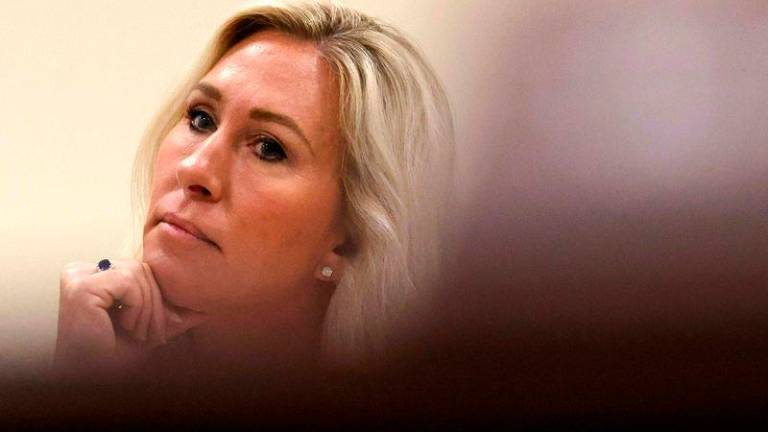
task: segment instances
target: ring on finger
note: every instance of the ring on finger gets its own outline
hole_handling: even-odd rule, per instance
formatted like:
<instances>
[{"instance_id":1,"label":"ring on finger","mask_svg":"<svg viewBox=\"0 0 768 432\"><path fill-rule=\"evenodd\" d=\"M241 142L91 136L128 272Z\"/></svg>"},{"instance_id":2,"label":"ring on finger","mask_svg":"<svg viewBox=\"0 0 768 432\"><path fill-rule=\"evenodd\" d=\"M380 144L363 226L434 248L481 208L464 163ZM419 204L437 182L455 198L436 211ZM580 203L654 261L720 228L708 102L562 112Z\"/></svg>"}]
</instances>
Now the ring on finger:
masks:
<instances>
[{"instance_id":1,"label":"ring on finger","mask_svg":"<svg viewBox=\"0 0 768 432\"><path fill-rule=\"evenodd\" d=\"M114 268L110 260L108 259L103 259L99 261L97 265L97 269L99 272L108 270Z\"/></svg>"},{"instance_id":2,"label":"ring on finger","mask_svg":"<svg viewBox=\"0 0 768 432\"><path fill-rule=\"evenodd\" d=\"M100 272L109 270L114 268L114 267L109 259L103 259L98 262L97 266L97 270ZM114 299L111 308L119 311L124 308L124 304L118 299Z\"/></svg>"}]
</instances>

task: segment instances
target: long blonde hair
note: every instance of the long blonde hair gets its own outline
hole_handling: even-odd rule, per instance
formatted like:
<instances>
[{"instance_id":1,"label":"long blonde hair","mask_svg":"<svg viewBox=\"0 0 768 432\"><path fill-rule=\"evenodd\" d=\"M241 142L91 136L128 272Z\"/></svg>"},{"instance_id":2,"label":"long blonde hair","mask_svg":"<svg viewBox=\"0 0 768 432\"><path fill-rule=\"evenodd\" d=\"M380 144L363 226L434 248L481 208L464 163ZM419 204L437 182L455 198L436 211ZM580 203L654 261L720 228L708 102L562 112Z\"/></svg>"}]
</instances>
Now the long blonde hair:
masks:
<instances>
[{"instance_id":1,"label":"long blonde hair","mask_svg":"<svg viewBox=\"0 0 768 432\"><path fill-rule=\"evenodd\" d=\"M138 152L134 172L134 197L139 225L145 217L157 150L164 137L183 115L183 102L192 88L231 47L248 36L264 29L275 29L313 42L338 75L344 149L342 183L346 204L348 230L354 246L349 266L331 298L324 325L324 352L333 363L353 366L375 362L408 331L436 283L441 263L441 230L451 172L453 149L453 127L445 93L423 55L396 29L352 9L330 1L317 2L267 1L242 7L221 25L186 80L165 104L149 127Z\"/></svg>"}]
</instances>

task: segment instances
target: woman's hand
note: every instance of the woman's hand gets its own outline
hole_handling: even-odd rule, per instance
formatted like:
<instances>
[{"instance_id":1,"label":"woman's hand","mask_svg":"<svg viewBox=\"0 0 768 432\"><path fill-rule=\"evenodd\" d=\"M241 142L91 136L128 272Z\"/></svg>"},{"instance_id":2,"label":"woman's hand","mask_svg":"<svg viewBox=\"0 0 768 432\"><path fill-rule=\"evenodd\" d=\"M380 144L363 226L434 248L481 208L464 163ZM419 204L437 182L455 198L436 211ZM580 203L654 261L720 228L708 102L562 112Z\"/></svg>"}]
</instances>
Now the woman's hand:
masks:
<instances>
[{"instance_id":1,"label":"woman's hand","mask_svg":"<svg viewBox=\"0 0 768 432\"><path fill-rule=\"evenodd\" d=\"M99 272L96 263L70 263L61 274L57 345L53 363L54 373L60 376L87 376L104 374L115 377L129 373L132 368L140 365L154 348L167 342L203 321L205 314L169 305L163 301L160 290L149 266L145 263L127 260L114 262L109 270Z\"/></svg>"}]
</instances>

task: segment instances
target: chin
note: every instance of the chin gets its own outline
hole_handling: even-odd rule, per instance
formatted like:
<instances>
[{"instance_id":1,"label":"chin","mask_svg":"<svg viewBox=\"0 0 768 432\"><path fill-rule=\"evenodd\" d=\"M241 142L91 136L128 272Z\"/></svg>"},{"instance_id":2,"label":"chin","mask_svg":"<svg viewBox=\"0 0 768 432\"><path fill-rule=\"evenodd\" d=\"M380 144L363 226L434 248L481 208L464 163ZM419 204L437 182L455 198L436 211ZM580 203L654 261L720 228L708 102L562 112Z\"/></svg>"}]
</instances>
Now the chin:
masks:
<instances>
[{"instance_id":1,"label":"chin","mask_svg":"<svg viewBox=\"0 0 768 432\"><path fill-rule=\"evenodd\" d=\"M221 280L212 269L213 265L209 260L183 253L173 253L176 251L169 251L152 241L145 238L143 254L143 261L149 265L160 288L164 301L173 305L197 311L205 312L213 305L211 295L208 291L219 284L213 281Z\"/></svg>"}]
</instances>

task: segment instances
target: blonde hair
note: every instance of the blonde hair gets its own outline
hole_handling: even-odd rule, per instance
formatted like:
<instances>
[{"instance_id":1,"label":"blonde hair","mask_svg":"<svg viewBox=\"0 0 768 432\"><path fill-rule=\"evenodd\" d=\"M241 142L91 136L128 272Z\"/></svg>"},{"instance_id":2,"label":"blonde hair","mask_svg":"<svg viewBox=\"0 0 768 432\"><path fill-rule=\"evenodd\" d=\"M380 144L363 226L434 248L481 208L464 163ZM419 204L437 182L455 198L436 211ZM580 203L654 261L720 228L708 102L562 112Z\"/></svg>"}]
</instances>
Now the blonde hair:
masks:
<instances>
[{"instance_id":1,"label":"blonde hair","mask_svg":"<svg viewBox=\"0 0 768 432\"><path fill-rule=\"evenodd\" d=\"M432 70L416 47L391 26L334 2L301 2L269 1L245 6L236 11L219 29L188 78L163 107L148 130L138 152L134 173L134 200L142 222L145 215L157 150L164 137L183 115L184 101L191 89L235 43L261 30L272 29L313 41L338 76L341 126L344 145L342 184L346 203L348 230L354 244L350 264L332 297L325 317L323 343L326 358L337 364L352 366L376 362L414 325L414 318L436 284L441 260L440 229L451 171L453 150L453 126L446 96Z\"/></svg>"}]
</instances>

